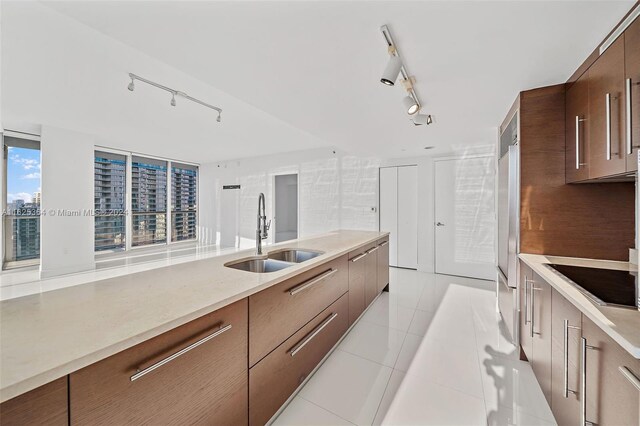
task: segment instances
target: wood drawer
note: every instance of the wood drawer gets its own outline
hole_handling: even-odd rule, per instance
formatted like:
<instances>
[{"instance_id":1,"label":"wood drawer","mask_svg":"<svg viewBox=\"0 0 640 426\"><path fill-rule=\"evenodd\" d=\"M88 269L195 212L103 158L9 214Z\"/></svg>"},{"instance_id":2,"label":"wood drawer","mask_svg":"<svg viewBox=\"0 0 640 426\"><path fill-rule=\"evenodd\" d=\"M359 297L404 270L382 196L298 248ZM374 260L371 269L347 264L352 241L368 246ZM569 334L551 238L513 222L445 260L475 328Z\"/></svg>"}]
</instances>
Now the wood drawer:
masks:
<instances>
[{"instance_id":1,"label":"wood drawer","mask_svg":"<svg viewBox=\"0 0 640 426\"><path fill-rule=\"evenodd\" d=\"M348 329L348 293L341 297L257 364L249 370L249 409L250 425L264 425L277 411L306 378ZM306 342L308 343L300 348Z\"/></svg>"},{"instance_id":2,"label":"wood drawer","mask_svg":"<svg viewBox=\"0 0 640 426\"><path fill-rule=\"evenodd\" d=\"M249 323L249 356L250 366L254 365L336 300L348 290L348 268L347 256L343 256L260 292L249 297L249 308L251 313ZM323 278L324 274L332 274Z\"/></svg>"},{"instance_id":3,"label":"wood drawer","mask_svg":"<svg viewBox=\"0 0 640 426\"><path fill-rule=\"evenodd\" d=\"M0 405L0 423L4 426L21 426L25 425L34 426L40 425L55 426L62 426L68 424L68 410L67 375L61 378L28 392L6 401Z\"/></svg>"},{"instance_id":4,"label":"wood drawer","mask_svg":"<svg viewBox=\"0 0 640 426\"><path fill-rule=\"evenodd\" d=\"M359 247L349 253L348 272L349 306L349 323L353 324L366 308L366 264L366 251L374 246L371 244Z\"/></svg>"},{"instance_id":5,"label":"wood drawer","mask_svg":"<svg viewBox=\"0 0 640 426\"><path fill-rule=\"evenodd\" d=\"M385 287L389 284L389 238L385 236L385 238L378 240L377 263L377 287L378 293L382 292Z\"/></svg>"},{"instance_id":6,"label":"wood drawer","mask_svg":"<svg viewBox=\"0 0 640 426\"><path fill-rule=\"evenodd\" d=\"M70 402L71 424L76 425L180 424L239 425L248 423L247 336L248 301L244 299L87 367L70 375ZM217 331L221 333L134 381L130 378L139 371L143 370L212 334Z\"/></svg>"}]
</instances>

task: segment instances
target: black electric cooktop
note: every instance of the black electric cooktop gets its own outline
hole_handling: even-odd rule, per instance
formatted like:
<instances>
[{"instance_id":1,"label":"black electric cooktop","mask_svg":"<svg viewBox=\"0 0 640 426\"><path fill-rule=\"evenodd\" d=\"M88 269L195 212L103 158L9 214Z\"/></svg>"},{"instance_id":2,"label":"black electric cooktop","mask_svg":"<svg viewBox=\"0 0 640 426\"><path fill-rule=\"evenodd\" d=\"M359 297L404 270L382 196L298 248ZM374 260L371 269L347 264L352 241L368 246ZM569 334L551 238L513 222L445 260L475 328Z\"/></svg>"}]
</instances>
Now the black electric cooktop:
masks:
<instances>
[{"instance_id":1,"label":"black electric cooktop","mask_svg":"<svg viewBox=\"0 0 640 426\"><path fill-rule=\"evenodd\" d=\"M637 308L639 301L637 272L564 265L550 264L548 266L572 281L596 299L595 301L600 304L611 305L619 305L631 308Z\"/></svg>"}]
</instances>

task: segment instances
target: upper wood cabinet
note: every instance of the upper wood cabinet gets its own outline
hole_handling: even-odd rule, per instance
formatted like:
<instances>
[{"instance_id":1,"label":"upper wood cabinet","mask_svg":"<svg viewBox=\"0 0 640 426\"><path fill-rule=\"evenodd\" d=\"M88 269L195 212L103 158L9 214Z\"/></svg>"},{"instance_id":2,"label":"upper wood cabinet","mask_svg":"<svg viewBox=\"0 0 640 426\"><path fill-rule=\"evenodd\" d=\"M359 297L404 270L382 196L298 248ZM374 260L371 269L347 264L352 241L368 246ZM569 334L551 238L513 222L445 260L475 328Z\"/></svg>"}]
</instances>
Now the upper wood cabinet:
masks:
<instances>
[{"instance_id":1,"label":"upper wood cabinet","mask_svg":"<svg viewBox=\"0 0 640 426\"><path fill-rule=\"evenodd\" d=\"M625 137L625 95L625 56L624 33L603 53L589 69L588 89L589 99L589 178L593 179L623 174L626 170L626 157L624 145Z\"/></svg>"},{"instance_id":2,"label":"upper wood cabinet","mask_svg":"<svg viewBox=\"0 0 640 426\"><path fill-rule=\"evenodd\" d=\"M566 153L565 160L566 182L568 183L586 180L589 178L589 156L588 152L589 146L589 72L588 70L566 91Z\"/></svg>"},{"instance_id":3,"label":"upper wood cabinet","mask_svg":"<svg viewBox=\"0 0 640 426\"><path fill-rule=\"evenodd\" d=\"M624 34L625 52L625 111L629 121L626 131L631 133L630 138L625 141L627 155L626 159L627 171L636 171L638 168L638 148L640 148L640 18L636 18L634 22L627 28Z\"/></svg>"},{"instance_id":4,"label":"upper wood cabinet","mask_svg":"<svg viewBox=\"0 0 640 426\"><path fill-rule=\"evenodd\" d=\"M246 298L238 302L206 315L71 374L69 379L70 413L71 425L205 424L210 425L242 425L248 423L248 359L247 336L248 303Z\"/></svg>"},{"instance_id":5,"label":"upper wood cabinet","mask_svg":"<svg viewBox=\"0 0 640 426\"><path fill-rule=\"evenodd\" d=\"M22 426L26 425L33 426L63 426L68 425L68 396L67 375L61 378L26 393L6 401L0 405L0 423L4 426Z\"/></svg>"}]
</instances>

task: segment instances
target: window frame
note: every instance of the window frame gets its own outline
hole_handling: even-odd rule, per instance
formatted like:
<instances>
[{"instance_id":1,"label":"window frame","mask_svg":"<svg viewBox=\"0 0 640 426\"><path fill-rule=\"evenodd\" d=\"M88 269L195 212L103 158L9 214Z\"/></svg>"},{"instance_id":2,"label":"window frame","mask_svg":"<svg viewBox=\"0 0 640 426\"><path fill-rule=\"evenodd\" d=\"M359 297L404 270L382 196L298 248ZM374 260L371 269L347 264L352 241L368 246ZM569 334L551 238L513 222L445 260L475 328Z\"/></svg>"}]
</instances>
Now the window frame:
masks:
<instances>
[{"instance_id":1,"label":"window frame","mask_svg":"<svg viewBox=\"0 0 640 426\"><path fill-rule=\"evenodd\" d=\"M95 257L100 257L118 254L123 254L143 250L156 249L163 246L171 246L185 244L192 244L200 240L199 224L200 222L200 164L192 162L168 158L136 152L117 149L96 145L94 147L94 162L95 160L95 152L98 151L122 155L126 157L125 207L126 211L125 220L125 245L124 249L94 251ZM146 158L154 160L167 162L167 188L166 201L167 205L166 220L167 225L166 234L166 241L153 244L132 246L133 230L132 193L133 184L132 165L134 156ZM171 196L172 186L171 171L174 163L196 167L196 234L195 238L191 239L176 241L172 241L172 203ZM94 247L95 245L95 229L94 231Z\"/></svg>"},{"instance_id":2,"label":"window frame","mask_svg":"<svg viewBox=\"0 0 640 426\"><path fill-rule=\"evenodd\" d=\"M1 174L2 180L1 191L3 212L7 212L8 163L8 147L17 145L7 145L5 138L8 137L25 141L25 145L32 145L35 147L29 147L25 146L22 148L33 149L37 149L40 154L40 162L42 161L41 140L41 136L37 134L15 131L4 128L0 134L0 139L2 147L2 169ZM39 254L38 258L18 260L7 260L6 235L5 236L6 226L5 222L8 215L3 214L1 223L2 229L0 233L1 243L1 251L2 271L28 267L36 267L40 265L41 261L41 242L40 240ZM41 217L38 217L40 228L41 233ZM40 177L40 187L42 187L42 177Z\"/></svg>"}]
</instances>

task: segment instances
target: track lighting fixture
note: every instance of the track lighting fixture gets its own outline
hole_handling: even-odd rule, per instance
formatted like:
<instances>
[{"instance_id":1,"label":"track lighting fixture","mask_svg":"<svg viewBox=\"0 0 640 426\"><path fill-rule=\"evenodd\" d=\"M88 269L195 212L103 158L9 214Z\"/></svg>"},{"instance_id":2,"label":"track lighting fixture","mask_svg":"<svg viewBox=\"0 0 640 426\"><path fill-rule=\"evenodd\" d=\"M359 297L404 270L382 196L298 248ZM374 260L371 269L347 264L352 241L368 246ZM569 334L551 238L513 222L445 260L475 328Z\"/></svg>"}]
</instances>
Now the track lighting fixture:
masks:
<instances>
[{"instance_id":1,"label":"track lighting fixture","mask_svg":"<svg viewBox=\"0 0 640 426\"><path fill-rule=\"evenodd\" d=\"M418 114L413 115L412 120L415 126L424 125L429 125L433 123L433 120L431 115L419 113Z\"/></svg>"},{"instance_id":2,"label":"track lighting fixture","mask_svg":"<svg viewBox=\"0 0 640 426\"><path fill-rule=\"evenodd\" d=\"M400 72L402 65L402 63L398 55L393 54L389 54L391 55L383 73L381 80L382 83L389 86L394 86Z\"/></svg>"},{"instance_id":3,"label":"track lighting fixture","mask_svg":"<svg viewBox=\"0 0 640 426\"><path fill-rule=\"evenodd\" d=\"M214 110L218 112L218 115L216 121L219 122L221 121L221 115L222 109L202 101L198 99L194 98L183 92L175 90L152 81L146 79L132 73L129 73L129 77L131 78L131 82L128 86L128 90L134 91L134 81L138 80L165 91L171 93L172 97L170 103L171 106L176 106L176 95L186 99L199 104L206 107Z\"/></svg>"},{"instance_id":4,"label":"track lighting fixture","mask_svg":"<svg viewBox=\"0 0 640 426\"><path fill-rule=\"evenodd\" d=\"M409 74L401 59L400 55L391 35L389 28L384 24L380 29L384 37L390 57L381 79L382 83L389 86L394 86L399 74L402 78L402 82L407 95L402 101L404 108L410 116L415 116L421 110L422 106L417 93L414 88L415 78ZM421 117L417 117L418 124L414 119L414 125L432 124L431 115L420 114Z\"/></svg>"}]
</instances>

